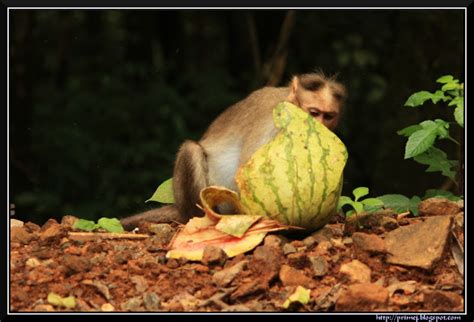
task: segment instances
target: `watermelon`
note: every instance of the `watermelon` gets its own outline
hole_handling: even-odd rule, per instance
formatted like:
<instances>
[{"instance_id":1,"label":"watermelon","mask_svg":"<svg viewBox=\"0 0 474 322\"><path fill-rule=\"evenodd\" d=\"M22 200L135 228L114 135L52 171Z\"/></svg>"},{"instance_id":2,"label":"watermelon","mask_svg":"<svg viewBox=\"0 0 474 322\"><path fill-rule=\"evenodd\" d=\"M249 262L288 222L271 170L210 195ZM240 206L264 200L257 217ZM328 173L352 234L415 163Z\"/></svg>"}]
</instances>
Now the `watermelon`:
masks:
<instances>
[{"instance_id":1,"label":"watermelon","mask_svg":"<svg viewBox=\"0 0 474 322\"><path fill-rule=\"evenodd\" d=\"M273 140L263 146L254 153L247 163L243 164L238 170L235 178L240 194L242 204L248 214L261 215L277 220L285 224L302 227L309 231L317 230L326 224L335 213L343 182L343 170L347 160L348 154L345 146L336 135L308 114L296 106L288 102L282 102L273 109L273 120L279 131Z\"/></svg>"}]
</instances>

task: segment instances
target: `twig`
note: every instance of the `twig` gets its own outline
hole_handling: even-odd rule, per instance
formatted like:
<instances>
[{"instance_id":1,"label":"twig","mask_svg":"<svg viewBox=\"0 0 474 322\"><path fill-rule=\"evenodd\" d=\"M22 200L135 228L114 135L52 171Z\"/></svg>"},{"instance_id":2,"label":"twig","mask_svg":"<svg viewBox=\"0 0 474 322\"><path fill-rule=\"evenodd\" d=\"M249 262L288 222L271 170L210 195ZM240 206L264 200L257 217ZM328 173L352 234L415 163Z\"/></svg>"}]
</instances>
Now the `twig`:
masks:
<instances>
[{"instance_id":1,"label":"twig","mask_svg":"<svg viewBox=\"0 0 474 322\"><path fill-rule=\"evenodd\" d=\"M145 239L149 237L149 235L143 234L118 233L112 233L90 232L69 232L68 234L70 239L80 241L100 239L129 239L136 240Z\"/></svg>"}]
</instances>

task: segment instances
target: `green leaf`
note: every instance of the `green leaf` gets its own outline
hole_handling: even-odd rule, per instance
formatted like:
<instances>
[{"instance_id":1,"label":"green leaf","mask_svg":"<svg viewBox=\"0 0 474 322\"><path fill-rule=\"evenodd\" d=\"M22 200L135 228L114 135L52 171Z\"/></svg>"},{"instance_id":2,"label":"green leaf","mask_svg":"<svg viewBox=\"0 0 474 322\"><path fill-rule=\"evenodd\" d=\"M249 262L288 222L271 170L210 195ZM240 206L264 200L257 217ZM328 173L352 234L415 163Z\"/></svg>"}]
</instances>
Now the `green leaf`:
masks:
<instances>
[{"instance_id":1,"label":"green leaf","mask_svg":"<svg viewBox=\"0 0 474 322\"><path fill-rule=\"evenodd\" d=\"M98 226L108 231L109 232L115 233L119 233L124 232L124 230L120 222L117 218L109 218L103 217L98 220Z\"/></svg>"},{"instance_id":2,"label":"green leaf","mask_svg":"<svg viewBox=\"0 0 474 322\"><path fill-rule=\"evenodd\" d=\"M431 198L438 197L444 198L453 201L457 201L461 199L463 199L462 198L453 194L452 192L444 190L436 189L428 189L423 197L423 200Z\"/></svg>"},{"instance_id":3,"label":"green leaf","mask_svg":"<svg viewBox=\"0 0 474 322\"><path fill-rule=\"evenodd\" d=\"M308 303L310 299L310 290L305 288L301 286L298 286L294 293L283 303L283 308L287 308L289 307L291 303L298 302L304 305Z\"/></svg>"},{"instance_id":4,"label":"green leaf","mask_svg":"<svg viewBox=\"0 0 474 322\"><path fill-rule=\"evenodd\" d=\"M453 81L453 76L451 75L445 75L443 76L442 76L436 80L436 82L441 83L447 83Z\"/></svg>"},{"instance_id":5,"label":"green leaf","mask_svg":"<svg viewBox=\"0 0 474 322\"><path fill-rule=\"evenodd\" d=\"M422 129L422 126L418 124L414 125L412 125L404 128L404 129L397 131L397 134L407 137L408 137L414 133L415 132Z\"/></svg>"},{"instance_id":6,"label":"green leaf","mask_svg":"<svg viewBox=\"0 0 474 322\"><path fill-rule=\"evenodd\" d=\"M419 106L423 104L426 101L430 99L431 99L433 94L427 91L421 91L416 93L415 93L410 96L405 103L404 106L413 107Z\"/></svg>"},{"instance_id":7,"label":"green leaf","mask_svg":"<svg viewBox=\"0 0 474 322\"><path fill-rule=\"evenodd\" d=\"M405 149L405 154L404 158L406 159L414 157L424 152L430 148L433 144L436 138L438 132L438 128L433 122L433 126L428 128L424 128L413 133L408 139Z\"/></svg>"},{"instance_id":8,"label":"green leaf","mask_svg":"<svg viewBox=\"0 0 474 322\"><path fill-rule=\"evenodd\" d=\"M429 172L434 172L438 171L442 172L442 175L446 176L454 180L456 172L452 169L458 165L458 161L454 160L448 160L445 152L435 147L432 147L424 153L417 156L414 159L416 162L430 166L424 171Z\"/></svg>"},{"instance_id":9,"label":"green leaf","mask_svg":"<svg viewBox=\"0 0 474 322\"><path fill-rule=\"evenodd\" d=\"M350 217L356 214L356 211L354 210L349 210L345 215L346 217Z\"/></svg>"},{"instance_id":10,"label":"green leaf","mask_svg":"<svg viewBox=\"0 0 474 322\"><path fill-rule=\"evenodd\" d=\"M434 121L437 126L437 136L438 134L440 138L450 138L448 128L449 130L449 123L445 121L440 119L437 119Z\"/></svg>"},{"instance_id":11,"label":"green leaf","mask_svg":"<svg viewBox=\"0 0 474 322\"><path fill-rule=\"evenodd\" d=\"M457 123L462 127L464 127L464 107L462 106L457 106L454 112L454 117Z\"/></svg>"},{"instance_id":12,"label":"green leaf","mask_svg":"<svg viewBox=\"0 0 474 322\"><path fill-rule=\"evenodd\" d=\"M74 296L71 296L64 298L59 295L55 293L51 292L50 294L49 292L47 299L48 303L58 306L60 306L73 309L76 305L76 301Z\"/></svg>"},{"instance_id":13,"label":"green leaf","mask_svg":"<svg viewBox=\"0 0 474 322\"><path fill-rule=\"evenodd\" d=\"M352 205L357 214L362 213L364 210L364 205L360 202L356 202L352 203Z\"/></svg>"},{"instance_id":14,"label":"green leaf","mask_svg":"<svg viewBox=\"0 0 474 322\"><path fill-rule=\"evenodd\" d=\"M359 187L353 190L353 194L355 198L355 202L356 201L360 198L366 195L368 195L369 191L369 188L365 187Z\"/></svg>"},{"instance_id":15,"label":"green leaf","mask_svg":"<svg viewBox=\"0 0 474 322\"><path fill-rule=\"evenodd\" d=\"M384 204L385 209L386 208L390 208L397 212L397 213L401 213L407 211L410 207L410 199L407 197L403 195L399 194L385 194L387 195L378 196L377 199L381 200Z\"/></svg>"},{"instance_id":16,"label":"green leaf","mask_svg":"<svg viewBox=\"0 0 474 322\"><path fill-rule=\"evenodd\" d=\"M442 100L445 102L451 99L450 97L446 96L445 96L443 91L438 90L432 95L431 99L434 104L438 103L441 99Z\"/></svg>"},{"instance_id":17,"label":"green leaf","mask_svg":"<svg viewBox=\"0 0 474 322\"><path fill-rule=\"evenodd\" d=\"M73 228L82 230L87 231L92 231L97 228L98 228L98 224L97 226L94 221L87 220L83 219L79 219L73 224Z\"/></svg>"},{"instance_id":18,"label":"green leaf","mask_svg":"<svg viewBox=\"0 0 474 322\"><path fill-rule=\"evenodd\" d=\"M145 202L154 201L162 203L169 204L175 203L175 201L172 186L172 178L170 178L162 183L156 190L152 197L149 199Z\"/></svg>"},{"instance_id":19,"label":"green leaf","mask_svg":"<svg viewBox=\"0 0 474 322\"><path fill-rule=\"evenodd\" d=\"M376 198L367 198L360 202L362 202L364 206L364 210L368 212L374 212L382 208L384 205L383 201L380 200Z\"/></svg>"},{"instance_id":20,"label":"green leaf","mask_svg":"<svg viewBox=\"0 0 474 322\"><path fill-rule=\"evenodd\" d=\"M441 90L444 91L448 91L452 90L459 89L459 84L458 84L455 82L449 82L442 86Z\"/></svg>"},{"instance_id":21,"label":"green leaf","mask_svg":"<svg viewBox=\"0 0 474 322\"><path fill-rule=\"evenodd\" d=\"M339 211L343 208L342 207L348 204L352 204L353 202L349 197L345 196L340 196L339 201L338 199L337 211Z\"/></svg>"},{"instance_id":22,"label":"green leaf","mask_svg":"<svg viewBox=\"0 0 474 322\"><path fill-rule=\"evenodd\" d=\"M412 213L416 216L418 215L419 211L419 209L418 208L421 201L420 197L416 196L414 196L410 199L409 206L409 211Z\"/></svg>"},{"instance_id":23,"label":"green leaf","mask_svg":"<svg viewBox=\"0 0 474 322\"><path fill-rule=\"evenodd\" d=\"M460 96L458 96L454 98L448 105L449 106L457 105L455 106L459 107L464 107L464 97Z\"/></svg>"}]
</instances>

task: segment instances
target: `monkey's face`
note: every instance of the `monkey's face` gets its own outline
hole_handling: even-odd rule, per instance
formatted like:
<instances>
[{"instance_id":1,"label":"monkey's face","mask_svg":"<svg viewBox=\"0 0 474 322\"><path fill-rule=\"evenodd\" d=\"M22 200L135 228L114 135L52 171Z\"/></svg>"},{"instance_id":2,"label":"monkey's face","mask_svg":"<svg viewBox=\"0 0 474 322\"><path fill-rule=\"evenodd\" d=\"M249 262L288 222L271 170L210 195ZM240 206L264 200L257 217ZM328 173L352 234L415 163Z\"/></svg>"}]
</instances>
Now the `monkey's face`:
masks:
<instances>
[{"instance_id":1,"label":"monkey's face","mask_svg":"<svg viewBox=\"0 0 474 322\"><path fill-rule=\"evenodd\" d=\"M296 97L297 102L293 102L313 117L332 131L335 129L338 124L340 117L341 103L339 99L335 97L331 89L327 85L321 89L316 91L301 91Z\"/></svg>"}]
</instances>

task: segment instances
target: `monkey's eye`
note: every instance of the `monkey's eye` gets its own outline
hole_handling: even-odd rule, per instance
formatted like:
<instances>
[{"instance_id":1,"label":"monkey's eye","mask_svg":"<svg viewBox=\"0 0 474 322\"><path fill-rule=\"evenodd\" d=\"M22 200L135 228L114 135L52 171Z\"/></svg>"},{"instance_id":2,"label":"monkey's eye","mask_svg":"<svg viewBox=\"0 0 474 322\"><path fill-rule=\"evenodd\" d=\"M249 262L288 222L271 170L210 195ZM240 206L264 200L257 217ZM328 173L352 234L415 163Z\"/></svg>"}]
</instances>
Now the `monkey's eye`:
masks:
<instances>
[{"instance_id":1,"label":"monkey's eye","mask_svg":"<svg viewBox=\"0 0 474 322\"><path fill-rule=\"evenodd\" d=\"M308 112L311 116L316 117L320 116L320 114L321 114L319 110L313 108L309 108L311 109L308 109Z\"/></svg>"},{"instance_id":2,"label":"monkey's eye","mask_svg":"<svg viewBox=\"0 0 474 322\"><path fill-rule=\"evenodd\" d=\"M333 119L334 117L334 115L329 114L325 114L324 117L325 120L329 121Z\"/></svg>"}]
</instances>

